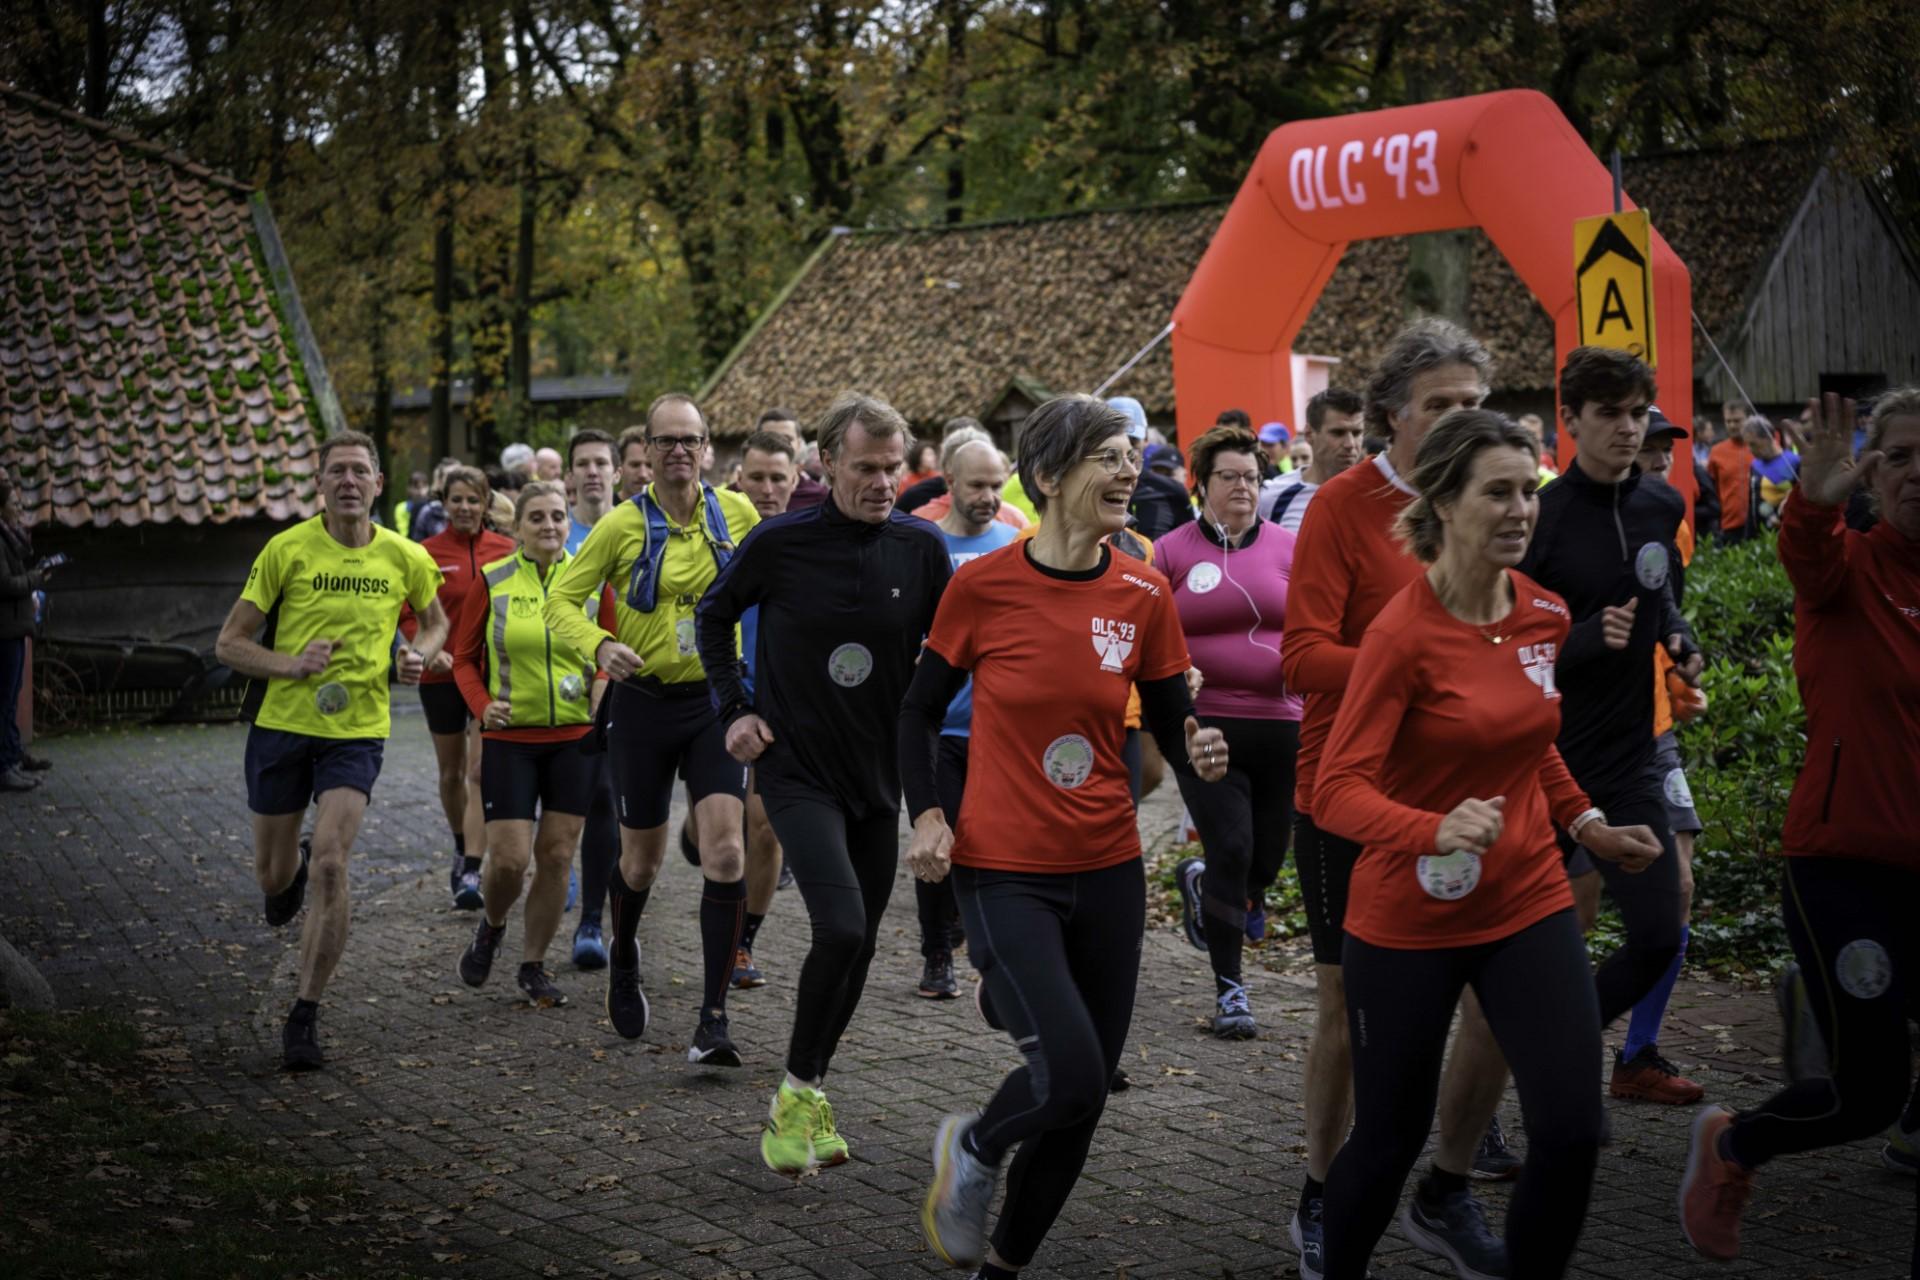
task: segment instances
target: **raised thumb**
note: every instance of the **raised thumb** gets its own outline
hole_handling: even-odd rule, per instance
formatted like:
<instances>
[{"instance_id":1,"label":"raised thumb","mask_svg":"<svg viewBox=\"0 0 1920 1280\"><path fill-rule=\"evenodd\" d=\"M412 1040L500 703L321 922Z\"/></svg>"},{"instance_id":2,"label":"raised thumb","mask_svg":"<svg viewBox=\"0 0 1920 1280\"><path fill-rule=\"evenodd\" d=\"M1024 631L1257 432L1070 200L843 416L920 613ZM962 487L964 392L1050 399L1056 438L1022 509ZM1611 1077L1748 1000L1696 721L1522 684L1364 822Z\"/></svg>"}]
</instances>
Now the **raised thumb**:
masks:
<instances>
[{"instance_id":1,"label":"raised thumb","mask_svg":"<svg viewBox=\"0 0 1920 1280\"><path fill-rule=\"evenodd\" d=\"M1200 726L1196 717L1190 715L1185 719L1184 732L1187 737L1191 738L1199 732Z\"/></svg>"}]
</instances>

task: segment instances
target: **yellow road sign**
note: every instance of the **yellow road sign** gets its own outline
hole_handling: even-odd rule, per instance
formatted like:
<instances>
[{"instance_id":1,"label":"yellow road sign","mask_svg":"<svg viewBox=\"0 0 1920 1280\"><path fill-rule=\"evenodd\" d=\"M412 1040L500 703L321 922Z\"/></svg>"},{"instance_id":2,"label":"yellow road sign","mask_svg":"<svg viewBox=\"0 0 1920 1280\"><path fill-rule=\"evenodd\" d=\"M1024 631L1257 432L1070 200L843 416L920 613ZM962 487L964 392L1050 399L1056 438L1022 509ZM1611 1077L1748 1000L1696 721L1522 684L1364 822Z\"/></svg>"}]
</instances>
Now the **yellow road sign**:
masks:
<instances>
[{"instance_id":1,"label":"yellow road sign","mask_svg":"<svg viewBox=\"0 0 1920 1280\"><path fill-rule=\"evenodd\" d=\"M1656 361L1649 218L1643 209L1580 219L1574 225L1574 258L1581 344L1626 350L1652 366Z\"/></svg>"}]
</instances>

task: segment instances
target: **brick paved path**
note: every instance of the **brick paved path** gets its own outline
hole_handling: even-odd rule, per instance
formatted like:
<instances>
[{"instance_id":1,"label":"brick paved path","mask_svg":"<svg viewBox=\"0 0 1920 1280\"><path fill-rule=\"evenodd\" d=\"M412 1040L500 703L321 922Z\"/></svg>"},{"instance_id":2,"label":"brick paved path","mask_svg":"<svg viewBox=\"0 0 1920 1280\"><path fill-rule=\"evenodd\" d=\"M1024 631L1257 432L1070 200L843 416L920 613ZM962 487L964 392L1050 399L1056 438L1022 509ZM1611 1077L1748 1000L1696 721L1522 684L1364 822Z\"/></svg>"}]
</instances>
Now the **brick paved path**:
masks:
<instances>
[{"instance_id":1,"label":"brick paved path","mask_svg":"<svg viewBox=\"0 0 1920 1280\"><path fill-rule=\"evenodd\" d=\"M322 1015L331 1070L297 1078L277 1072L278 1026L292 991L293 935L264 928L253 883L240 766L243 731L235 725L112 732L46 743L58 766L41 792L0 800L0 929L37 960L66 1003L120 1003L151 1030L170 1089L214 1118L352 1172L414 1222L422 1253L465 1276L615 1275L731 1280L948 1276L921 1244L917 1215L933 1128L944 1110L981 1106L1015 1054L978 1023L968 1002L929 1004L911 995L919 963L910 884L897 885L868 992L828 1083L854 1162L796 1183L761 1167L755 1138L781 1063L806 922L796 894L781 894L758 947L772 985L733 999L733 1030L750 1064L740 1073L707 1073L683 1061L699 985L694 876L673 855L643 923L644 975L657 1020L643 1042L620 1041L600 1014L602 981L552 959L571 1008L529 1011L513 1000L518 912L491 985L477 993L460 984L453 967L475 917L448 911L430 748L419 716L401 714L353 870L353 938ZM1311 986L1285 973L1257 974L1251 986L1264 1033L1252 1044L1215 1043L1202 1030L1212 991L1202 958L1164 927L1151 932L1128 1063L1137 1087L1110 1102L1086 1175L1029 1277L1272 1277L1296 1275L1285 1229L1303 1169L1299 1096ZM1913 1182L1879 1168L1876 1142L1781 1162L1768 1169L1748 1219L1749 1259L1725 1269L1698 1262L1679 1238L1672 1201L1688 1120L1680 1111L1620 1105L1574 1274L1583 1277L1904 1277L1915 1202ZM1766 995L1685 982L1677 996L1666 1049L1720 1101L1751 1104L1775 1078L1773 1024ZM1381 1280L1447 1273L1390 1234L1374 1263ZM1170 785L1142 815L1149 838L1163 842L1178 814Z\"/></svg>"}]
</instances>

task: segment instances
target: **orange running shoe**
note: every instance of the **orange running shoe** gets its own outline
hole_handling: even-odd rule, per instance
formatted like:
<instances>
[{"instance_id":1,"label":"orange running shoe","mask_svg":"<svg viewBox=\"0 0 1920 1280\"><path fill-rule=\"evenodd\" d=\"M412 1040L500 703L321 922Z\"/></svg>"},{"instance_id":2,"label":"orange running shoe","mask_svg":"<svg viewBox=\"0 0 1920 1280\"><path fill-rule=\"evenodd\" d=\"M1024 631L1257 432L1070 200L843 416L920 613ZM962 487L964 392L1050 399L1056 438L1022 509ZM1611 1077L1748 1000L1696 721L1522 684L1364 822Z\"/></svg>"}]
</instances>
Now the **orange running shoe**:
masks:
<instances>
[{"instance_id":1,"label":"orange running shoe","mask_svg":"<svg viewBox=\"0 0 1920 1280\"><path fill-rule=\"evenodd\" d=\"M1720 1138L1732 1126L1732 1113L1721 1106L1703 1106L1693 1122L1690 1152L1677 1199L1683 1235L1696 1251L1712 1260L1731 1261L1739 1256L1741 1215L1751 1195L1753 1174L1720 1152Z\"/></svg>"},{"instance_id":2,"label":"orange running shoe","mask_svg":"<svg viewBox=\"0 0 1920 1280\"><path fill-rule=\"evenodd\" d=\"M1628 1061L1616 1057L1609 1084L1609 1093L1613 1098L1639 1100L1668 1105L1687 1105L1698 1103L1704 1095L1703 1087L1680 1074L1674 1064L1660 1056L1655 1045L1647 1045Z\"/></svg>"}]
</instances>

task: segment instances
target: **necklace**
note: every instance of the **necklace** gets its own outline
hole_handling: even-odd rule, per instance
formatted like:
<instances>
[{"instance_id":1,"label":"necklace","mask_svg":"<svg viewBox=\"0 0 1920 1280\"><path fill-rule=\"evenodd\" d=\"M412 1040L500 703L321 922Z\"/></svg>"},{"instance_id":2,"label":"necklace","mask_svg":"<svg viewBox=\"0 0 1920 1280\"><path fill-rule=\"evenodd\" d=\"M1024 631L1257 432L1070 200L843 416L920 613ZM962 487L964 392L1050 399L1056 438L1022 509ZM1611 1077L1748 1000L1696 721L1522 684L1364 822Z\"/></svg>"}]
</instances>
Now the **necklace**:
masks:
<instances>
[{"instance_id":1,"label":"necklace","mask_svg":"<svg viewBox=\"0 0 1920 1280\"><path fill-rule=\"evenodd\" d=\"M1506 640L1511 638L1511 634L1493 634L1492 630L1497 629L1498 623L1494 624L1472 624L1479 633L1492 644L1498 646Z\"/></svg>"}]
</instances>

